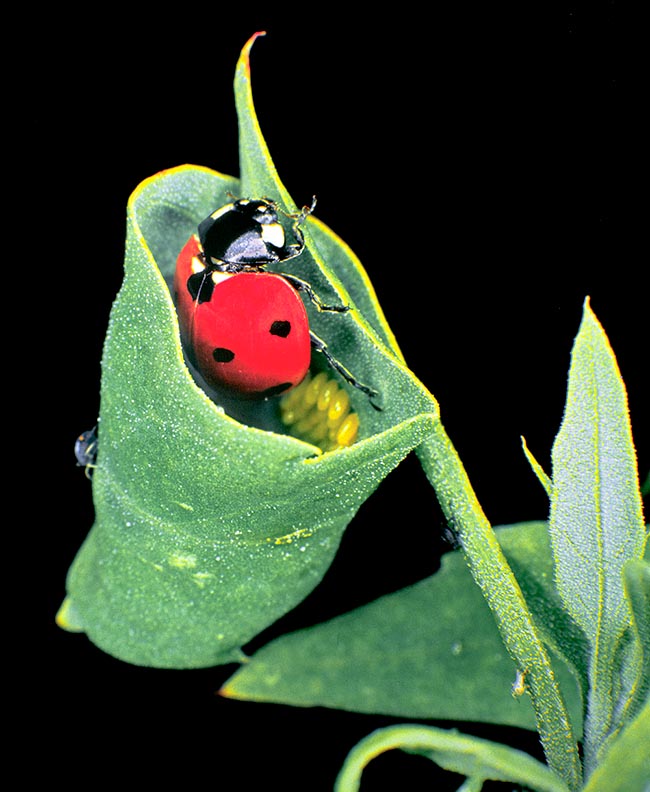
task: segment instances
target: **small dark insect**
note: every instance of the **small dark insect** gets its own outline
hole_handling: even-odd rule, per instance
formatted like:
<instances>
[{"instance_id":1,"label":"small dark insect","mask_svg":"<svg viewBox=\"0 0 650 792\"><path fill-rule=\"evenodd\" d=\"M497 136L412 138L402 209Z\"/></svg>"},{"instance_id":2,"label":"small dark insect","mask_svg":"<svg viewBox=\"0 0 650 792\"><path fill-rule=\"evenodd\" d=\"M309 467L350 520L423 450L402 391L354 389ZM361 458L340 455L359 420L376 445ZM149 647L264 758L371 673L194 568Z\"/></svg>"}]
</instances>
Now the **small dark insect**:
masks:
<instances>
[{"instance_id":1,"label":"small dark insect","mask_svg":"<svg viewBox=\"0 0 650 792\"><path fill-rule=\"evenodd\" d=\"M85 468L85 475L90 479L92 475L92 471L96 465L98 439L97 441L97 426L94 427L81 433L78 437L75 442L74 450L77 461L77 465Z\"/></svg>"}]
</instances>

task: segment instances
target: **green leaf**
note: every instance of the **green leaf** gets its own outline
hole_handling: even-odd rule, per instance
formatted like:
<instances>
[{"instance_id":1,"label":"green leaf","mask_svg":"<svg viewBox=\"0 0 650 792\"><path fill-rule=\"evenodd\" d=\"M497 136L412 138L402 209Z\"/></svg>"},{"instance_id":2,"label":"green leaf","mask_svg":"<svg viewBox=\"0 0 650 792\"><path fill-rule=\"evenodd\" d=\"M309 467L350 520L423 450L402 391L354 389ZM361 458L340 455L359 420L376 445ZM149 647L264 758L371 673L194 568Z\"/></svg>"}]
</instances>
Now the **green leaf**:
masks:
<instances>
[{"instance_id":1,"label":"green leaf","mask_svg":"<svg viewBox=\"0 0 650 792\"><path fill-rule=\"evenodd\" d=\"M628 560L642 557L645 540L635 454L630 427L625 388L611 347L587 300L581 325L573 347L564 419L553 448L553 492L551 503L550 530L556 565L557 586L566 608L590 643L588 715L585 728L585 758L588 771L597 761L597 755L609 733L620 725L613 721L619 666L617 656L619 643L630 623L630 611L623 587L623 567Z\"/></svg>"},{"instance_id":2,"label":"green leaf","mask_svg":"<svg viewBox=\"0 0 650 792\"><path fill-rule=\"evenodd\" d=\"M349 754L339 774L335 787L335 792L358 792L363 768L374 758L387 750L399 749L426 756L448 771L465 775L471 780L462 789L481 789L483 781L488 780L516 783L541 792L567 792L567 787L550 769L527 754L503 745L478 738L430 727L407 724L378 730L371 734L357 745Z\"/></svg>"},{"instance_id":3,"label":"green leaf","mask_svg":"<svg viewBox=\"0 0 650 792\"><path fill-rule=\"evenodd\" d=\"M63 628L85 631L92 641L112 655L135 664L178 668L214 665L241 657L241 646L304 598L321 579L336 551L343 531L365 499L408 452L421 442L437 419L437 404L388 346L392 338L359 263L328 228L310 218L315 243L328 254L327 267L318 265L314 255L299 256L294 271L305 279L317 268L319 293L338 292L356 306L371 307L368 321L356 310L342 316L310 316L336 356L382 393L384 411L374 410L363 393L349 392L361 424L359 441L349 448L322 455L316 447L278 433L274 402L218 405L196 384L184 360L170 287L178 252L203 218L242 190L237 180L200 167L184 166L160 173L140 185L129 201L124 282L112 310L103 356L98 455L93 481L96 522L67 575L68 596L57 619ZM238 102L242 152L246 188L280 198L286 209L292 208L268 155L257 157L253 151L265 150L250 101ZM248 95L248 44L237 68L236 96ZM251 426L233 419L235 413Z\"/></svg>"},{"instance_id":4,"label":"green leaf","mask_svg":"<svg viewBox=\"0 0 650 792\"><path fill-rule=\"evenodd\" d=\"M650 788L650 730L650 699L636 719L612 741L602 761L586 783L583 792L647 792Z\"/></svg>"},{"instance_id":5,"label":"green leaf","mask_svg":"<svg viewBox=\"0 0 650 792\"><path fill-rule=\"evenodd\" d=\"M622 713L626 719L634 717L650 696L650 563L646 561L634 560L627 563L624 570L625 589L632 611L632 626L630 631L633 637L627 646L630 657L629 663L631 678L624 687L631 691L626 712Z\"/></svg>"},{"instance_id":6,"label":"green leaf","mask_svg":"<svg viewBox=\"0 0 650 792\"><path fill-rule=\"evenodd\" d=\"M282 637L263 648L231 677L221 693L230 697L305 706L323 705L342 709L407 717L482 721L535 729L535 718L527 695L515 700L511 694L516 670L502 643L489 609L472 579L461 552L445 554L440 572L429 578L326 623ZM498 538L537 617L561 630L562 618L552 586L552 562L544 523L529 523L498 529ZM573 676L558 661L557 673L569 702L575 725L579 726L582 716L581 698Z\"/></svg>"},{"instance_id":7,"label":"green leaf","mask_svg":"<svg viewBox=\"0 0 650 792\"><path fill-rule=\"evenodd\" d=\"M546 492L550 499L552 495L552 482L549 476L545 472L534 456L530 451L527 446L525 439L522 436L521 440L524 453L530 465Z\"/></svg>"}]
</instances>

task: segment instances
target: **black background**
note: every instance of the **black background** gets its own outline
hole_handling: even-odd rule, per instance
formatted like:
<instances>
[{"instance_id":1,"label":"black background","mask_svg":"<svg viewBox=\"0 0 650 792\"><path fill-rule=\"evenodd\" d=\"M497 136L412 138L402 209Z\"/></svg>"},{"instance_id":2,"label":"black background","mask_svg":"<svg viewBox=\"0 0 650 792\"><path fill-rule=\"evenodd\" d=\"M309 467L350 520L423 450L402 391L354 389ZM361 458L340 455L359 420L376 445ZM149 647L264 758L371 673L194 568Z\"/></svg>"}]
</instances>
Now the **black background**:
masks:
<instances>
[{"instance_id":1,"label":"black background","mask_svg":"<svg viewBox=\"0 0 650 792\"><path fill-rule=\"evenodd\" d=\"M43 482L42 556L48 573L36 619L45 643L38 648L30 736L54 777L137 779L150 783L212 783L219 789L328 790L348 750L372 729L398 719L226 701L215 694L234 667L178 672L135 668L105 655L83 636L64 633L52 621L64 594L65 573L93 520L90 485L73 459L73 441L97 416L101 349L111 303L120 285L127 197L141 180L167 167L193 162L237 176L237 136L232 81L239 50L255 30L268 31L252 48L253 89L260 122L280 174L299 205L318 194L318 215L351 245L364 263L409 365L441 402L442 418L493 524L545 517L546 500L520 451L520 434L548 470L551 445L561 419L570 351L586 294L608 333L626 382L642 472L650 467L648 428L646 229L640 224L641 136L637 112L642 102L632 83L633 22L613 3L552 3L541 11L494 4L439 4L425 19L402 7L398 17L376 11L359 21L336 9L295 5L288 17L276 11L240 11L241 23L226 9L189 4L140 21L127 14L93 23L60 15L38 20L48 35L33 48L39 71L26 85L20 118L42 141L29 149L39 189L30 191L23 222L39 217L39 270L57 273L38 294L44 297L37 330L46 358L39 389ZM250 652L276 635L318 621L421 578L437 568L443 521L417 462L411 457L382 484L351 525L332 569L307 601L246 648ZM363 789L424 788L438 774L426 761L394 754L377 760L366 773ZM467 724L464 729L539 753L537 741L526 733ZM51 416L43 414L43 391L53 395Z\"/></svg>"}]
</instances>

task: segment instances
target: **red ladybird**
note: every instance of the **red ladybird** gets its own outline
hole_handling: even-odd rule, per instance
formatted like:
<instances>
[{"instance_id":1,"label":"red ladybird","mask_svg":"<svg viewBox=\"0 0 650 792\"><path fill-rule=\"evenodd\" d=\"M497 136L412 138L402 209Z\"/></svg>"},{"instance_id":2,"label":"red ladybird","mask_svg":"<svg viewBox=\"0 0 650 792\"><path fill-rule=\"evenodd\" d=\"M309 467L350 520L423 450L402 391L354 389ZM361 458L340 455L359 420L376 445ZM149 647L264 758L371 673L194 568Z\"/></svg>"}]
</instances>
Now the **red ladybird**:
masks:
<instances>
[{"instance_id":1,"label":"red ladybird","mask_svg":"<svg viewBox=\"0 0 650 792\"><path fill-rule=\"evenodd\" d=\"M203 262L199 240L194 235L187 243L178 258L175 279L182 339L189 358L210 385L230 390L247 397L261 397L279 394L300 383L308 371L311 358L311 343L307 313L299 293L284 278L270 273L245 271L234 273L207 270ZM186 284L198 271L206 279L200 291L211 290L210 299L204 301L194 300Z\"/></svg>"},{"instance_id":2,"label":"red ladybird","mask_svg":"<svg viewBox=\"0 0 650 792\"><path fill-rule=\"evenodd\" d=\"M264 271L269 264L285 261L300 254L304 248L304 239L299 227L314 206L294 217L293 231L296 242L287 245L275 203L266 199L239 199L215 211L198 226L198 233L188 240L177 260L174 283L182 341L189 359L210 385L246 398L263 398L282 393L299 384L309 369L312 348L322 352L329 363L351 384L372 397L377 392L361 383L331 355L325 343L310 330L307 313L299 292L305 292L320 311L346 312L349 307L324 305L308 283L292 275Z\"/></svg>"}]
</instances>

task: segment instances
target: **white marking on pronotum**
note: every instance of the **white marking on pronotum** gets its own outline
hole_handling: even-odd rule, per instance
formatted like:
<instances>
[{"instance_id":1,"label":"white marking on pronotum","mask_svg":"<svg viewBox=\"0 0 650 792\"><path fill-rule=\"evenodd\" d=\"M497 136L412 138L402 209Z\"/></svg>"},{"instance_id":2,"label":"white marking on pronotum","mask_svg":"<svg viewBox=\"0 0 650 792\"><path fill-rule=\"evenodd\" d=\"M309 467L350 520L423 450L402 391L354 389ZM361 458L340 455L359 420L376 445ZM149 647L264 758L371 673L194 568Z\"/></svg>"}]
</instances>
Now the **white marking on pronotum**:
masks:
<instances>
[{"instance_id":1,"label":"white marking on pronotum","mask_svg":"<svg viewBox=\"0 0 650 792\"><path fill-rule=\"evenodd\" d=\"M285 240L284 229L280 223L272 223L270 224L263 224L261 227L262 230L261 235L264 242L278 248L282 248Z\"/></svg>"}]
</instances>

